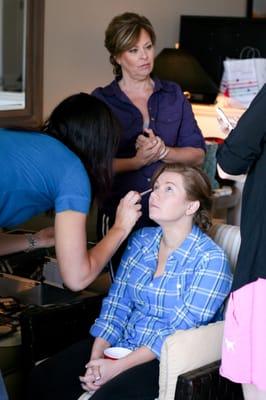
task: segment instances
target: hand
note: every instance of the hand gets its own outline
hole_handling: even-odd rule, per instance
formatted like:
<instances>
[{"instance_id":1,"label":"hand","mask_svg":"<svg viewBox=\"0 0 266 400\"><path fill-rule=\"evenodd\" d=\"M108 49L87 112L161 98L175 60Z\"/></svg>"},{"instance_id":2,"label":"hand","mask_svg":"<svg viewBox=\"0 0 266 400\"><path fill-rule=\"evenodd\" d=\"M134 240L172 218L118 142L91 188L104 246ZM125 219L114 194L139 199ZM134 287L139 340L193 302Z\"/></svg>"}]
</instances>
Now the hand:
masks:
<instances>
[{"instance_id":1,"label":"hand","mask_svg":"<svg viewBox=\"0 0 266 400\"><path fill-rule=\"evenodd\" d=\"M100 370L99 366L89 366L89 362L86 366L86 371L84 376L79 377L83 390L88 391L94 391L99 390L100 386L98 383L101 377Z\"/></svg>"},{"instance_id":2,"label":"hand","mask_svg":"<svg viewBox=\"0 0 266 400\"><path fill-rule=\"evenodd\" d=\"M54 228L52 227L47 227L49 228L45 228L39 231L34 234L34 240L35 238L37 242L36 247L41 248L45 248L52 247L55 245L54 232Z\"/></svg>"},{"instance_id":3,"label":"hand","mask_svg":"<svg viewBox=\"0 0 266 400\"><path fill-rule=\"evenodd\" d=\"M114 361L106 359L99 359L95 360L91 360L86 366L87 369L85 375L79 378L82 384L82 388L88 391L92 390L96 391L104 384L113 378L117 375L122 372L121 366L119 360Z\"/></svg>"},{"instance_id":4,"label":"hand","mask_svg":"<svg viewBox=\"0 0 266 400\"><path fill-rule=\"evenodd\" d=\"M138 159L140 167L145 165L149 165L162 159L166 156L170 149L166 147L164 141L159 137L154 135L153 131L150 129L146 129L145 132L148 136L144 136L143 134L139 135L136 141L136 146L137 152L135 157Z\"/></svg>"},{"instance_id":5,"label":"hand","mask_svg":"<svg viewBox=\"0 0 266 400\"><path fill-rule=\"evenodd\" d=\"M126 232L127 236L129 234L135 224L142 214L141 211L141 206L140 201L141 199L140 194L134 191L130 191L121 199L119 204L117 208L115 221L114 226L115 227L122 229Z\"/></svg>"},{"instance_id":6,"label":"hand","mask_svg":"<svg viewBox=\"0 0 266 400\"><path fill-rule=\"evenodd\" d=\"M156 144L156 137L152 129L145 129L143 134L138 135L135 146L136 148L137 149L145 145L150 144L150 146L152 146Z\"/></svg>"}]
</instances>

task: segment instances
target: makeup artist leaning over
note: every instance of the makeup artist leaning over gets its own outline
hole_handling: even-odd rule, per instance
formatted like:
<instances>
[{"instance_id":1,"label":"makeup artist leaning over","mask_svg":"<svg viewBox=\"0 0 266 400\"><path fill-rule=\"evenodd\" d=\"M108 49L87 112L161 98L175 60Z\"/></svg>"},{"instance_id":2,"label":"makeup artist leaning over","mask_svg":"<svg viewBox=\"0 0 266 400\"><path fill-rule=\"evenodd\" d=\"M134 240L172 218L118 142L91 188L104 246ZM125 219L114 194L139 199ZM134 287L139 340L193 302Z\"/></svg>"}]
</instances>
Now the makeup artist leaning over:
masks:
<instances>
[{"instance_id":1,"label":"makeup artist leaning over","mask_svg":"<svg viewBox=\"0 0 266 400\"><path fill-rule=\"evenodd\" d=\"M113 66L115 80L105 87L95 89L92 94L108 104L122 125L122 135L114 163L115 176L111 195L103 205L99 212L98 227L99 233L103 235L113 223L115 215L115 210L120 199L130 190L142 192L150 187L150 181L154 172L162 162L167 163L177 162L197 166L203 162L205 151L204 140L195 120L191 106L183 94L179 85L172 82L162 81L151 75L153 68L155 54L154 49L156 38L154 30L150 22L146 17L133 13L126 12L113 18L105 33L105 46L110 54L110 61ZM142 215L134 229L153 224L148 215L148 196L142 196Z\"/></svg>"},{"instance_id":2,"label":"makeup artist leaning over","mask_svg":"<svg viewBox=\"0 0 266 400\"><path fill-rule=\"evenodd\" d=\"M112 161L119 138L119 127L110 110L101 100L84 93L80 93L66 98L54 109L40 132L5 129L0 129L0 228L18 225L38 214L50 209L55 209L55 227L50 232L50 244L55 240L56 254L62 277L67 287L73 290L82 290L94 280L129 233L141 214L140 195L132 190L119 202L114 225L106 237L87 252L86 219L90 208L92 195L101 202L103 194L107 192L110 186L112 175ZM17 236L0 234L0 255L29 248L43 246L38 235L30 237L23 235Z\"/></svg>"}]
</instances>

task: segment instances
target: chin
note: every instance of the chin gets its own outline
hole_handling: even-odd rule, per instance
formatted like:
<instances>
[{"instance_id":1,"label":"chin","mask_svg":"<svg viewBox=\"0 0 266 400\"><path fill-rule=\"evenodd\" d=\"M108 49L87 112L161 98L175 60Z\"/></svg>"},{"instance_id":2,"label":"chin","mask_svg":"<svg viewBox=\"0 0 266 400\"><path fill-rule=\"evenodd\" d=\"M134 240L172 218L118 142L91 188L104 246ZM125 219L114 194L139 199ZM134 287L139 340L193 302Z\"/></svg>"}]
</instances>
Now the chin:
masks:
<instances>
[{"instance_id":1,"label":"chin","mask_svg":"<svg viewBox=\"0 0 266 400\"><path fill-rule=\"evenodd\" d=\"M156 217L155 213L149 213L149 218L156 223L159 224L160 218L158 216Z\"/></svg>"}]
</instances>

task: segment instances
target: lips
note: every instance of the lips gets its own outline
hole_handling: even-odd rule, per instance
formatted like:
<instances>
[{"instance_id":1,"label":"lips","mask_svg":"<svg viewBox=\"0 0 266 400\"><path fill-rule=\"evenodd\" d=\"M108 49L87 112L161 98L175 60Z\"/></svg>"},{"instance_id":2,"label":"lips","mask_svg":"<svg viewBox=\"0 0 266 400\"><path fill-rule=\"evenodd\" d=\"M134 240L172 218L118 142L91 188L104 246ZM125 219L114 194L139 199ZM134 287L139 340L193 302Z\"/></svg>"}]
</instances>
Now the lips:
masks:
<instances>
[{"instance_id":1,"label":"lips","mask_svg":"<svg viewBox=\"0 0 266 400\"><path fill-rule=\"evenodd\" d=\"M142 65L138 68L145 69L149 69L150 68L150 64L149 63L147 64Z\"/></svg>"},{"instance_id":2,"label":"lips","mask_svg":"<svg viewBox=\"0 0 266 400\"><path fill-rule=\"evenodd\" d=\"M159 208L159 206L155 205L157 204L151 203L149 205L150 208Z\"/></svg>"}]
</instances>

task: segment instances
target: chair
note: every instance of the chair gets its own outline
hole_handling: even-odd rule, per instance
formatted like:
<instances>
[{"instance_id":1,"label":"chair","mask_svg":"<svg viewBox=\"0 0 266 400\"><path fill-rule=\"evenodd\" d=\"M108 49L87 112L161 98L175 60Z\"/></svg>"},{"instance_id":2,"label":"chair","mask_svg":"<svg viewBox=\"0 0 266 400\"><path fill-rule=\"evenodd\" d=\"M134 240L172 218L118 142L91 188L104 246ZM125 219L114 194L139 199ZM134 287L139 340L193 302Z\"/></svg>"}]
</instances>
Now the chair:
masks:
<instances>
[{"instance_id":1,"label":"chair","mask_svg":"<svg viewBox=\"0 0 266 400\"><path fill-rule=\"evenodd\" d=\"M159 400L208 400L221 399L223 400L242 399L241 385L234 384L224 378L219 376L219 368L220 362L224 322L220 321L215 323L211 323L206 326L184 330L179 330L166 339L162 349L160 365L160 387ZM224 249L229 259L233 272L235 267L240 245L240 230L238 226L222 224L218 224L211 228L210 235L217 244Z\"/></svg>"},{"instance_id":2,"label":"chair","mask_svg":"<svg viewBox=\"0 0 266 400\"><path fill-rule=\"evenodd\" d=\"M241 386L233 383L219 376L219 370L224 322L220 321L208 325L186 330L179 330L165 340L162 350L160 363L159 400L238 400L243 399ZM233 271L236 263L240 245L240 231L239 226L235 226L223 224L215 224L210 231L210 235L219 246L223 248L229 259ZM78 400L86 400L91 397L84 393Z\"/></svg>"}]
</instances>

